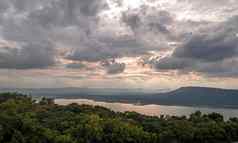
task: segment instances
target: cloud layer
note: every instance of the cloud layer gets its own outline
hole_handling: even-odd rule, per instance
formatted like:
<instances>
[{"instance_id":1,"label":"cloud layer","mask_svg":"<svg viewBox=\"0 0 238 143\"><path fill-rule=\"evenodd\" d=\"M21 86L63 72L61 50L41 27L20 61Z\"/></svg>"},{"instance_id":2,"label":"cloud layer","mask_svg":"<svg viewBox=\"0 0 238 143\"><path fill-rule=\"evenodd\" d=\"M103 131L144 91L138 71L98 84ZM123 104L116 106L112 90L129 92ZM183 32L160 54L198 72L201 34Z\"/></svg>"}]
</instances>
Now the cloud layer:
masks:
<instances>
[{"instance_id":1,"label":"cloud layer","mask_svg":"<svg viewBox=\"0 0 238 143\"><path fill-rule=\"evenodd\" d=\"M175 49L172 54L161 59L153 62L154 66L159 70L176 70L191 71L195 71L207 74L212 76L213 75L233 76L237 76L237 72L233 72L238 69L237 65L238 51L238 38L237 36L238 30L236 25L238 24L238 20L237 16L231 18L224 22L219 23L211 26L204 29L199 29L201 30L195 33L185 42L180 46Z\"/></svg>"},{"instance_id":2,"label":"cloud layer","mask_svg":"<svg viewBox=\"0 0 238 143\"><path fill-rule=\"evenodd\" d=\"M8 69L15 70L31 70L38 69L47 70L56 69L62 72L68 71L76 71L83 75L85 79L92 77L95 79L121 76L125 78L139 76L143 77L156 74L170 74L174 72L190 74L197 73L201 76L206 77L238 77L238 2L234 0L195 0L113 0L0 0L0 70ZM148 65L153 68L148 70Z\"/></svg>"}]
</instances>

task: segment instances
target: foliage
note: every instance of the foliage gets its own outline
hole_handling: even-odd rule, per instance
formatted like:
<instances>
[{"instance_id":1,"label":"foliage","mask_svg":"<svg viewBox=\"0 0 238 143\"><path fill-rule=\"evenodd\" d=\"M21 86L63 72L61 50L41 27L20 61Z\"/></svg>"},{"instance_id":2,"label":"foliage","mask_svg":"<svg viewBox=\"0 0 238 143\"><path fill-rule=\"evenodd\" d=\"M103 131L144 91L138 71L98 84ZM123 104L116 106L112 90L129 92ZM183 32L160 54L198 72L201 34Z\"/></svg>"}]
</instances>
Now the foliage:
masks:
<instances>
[{"instance_id":1,"label":"foliage","mask_svg":"<svg viewBox=\"0 0 238 143\"><path fill-rule=\"evenodd\" d=\"M52 100L44 98L39 102L33 101L30 97L16 93L5 93L0 95L0 143L177 143L230 143L238 140L238 118L232 118L228 121L224 121L223 117L216 113L204 115L199 111L190 115L190 117L171 117L169 116L153 117L143 115L133 112L117 113L102 107L94 107L86 105L81 105L73 104L66 106L55 105Z\"/></svg>"}]
</instances>

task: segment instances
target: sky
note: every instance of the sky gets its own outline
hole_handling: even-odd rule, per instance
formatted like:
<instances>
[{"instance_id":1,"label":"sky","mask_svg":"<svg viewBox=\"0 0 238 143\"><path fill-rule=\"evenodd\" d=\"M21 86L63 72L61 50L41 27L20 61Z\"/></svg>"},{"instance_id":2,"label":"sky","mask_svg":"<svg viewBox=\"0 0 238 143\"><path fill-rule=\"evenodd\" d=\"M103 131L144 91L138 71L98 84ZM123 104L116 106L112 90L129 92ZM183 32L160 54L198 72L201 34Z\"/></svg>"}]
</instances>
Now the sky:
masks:
<instances>
[{"instance_id":1,"label":"sky","mask_svg":"<svg viewBox=\"0 0 238 143\"><path fill-rule=\"evenodd\" d=\"M0 0L0 88L51 88L72 87L95 88L139 88L148 90L159 89L172 89L184 86L200 86L224 88L238 88L238 0L232 0L119 0Z\"/></svg>"}]
</instances>

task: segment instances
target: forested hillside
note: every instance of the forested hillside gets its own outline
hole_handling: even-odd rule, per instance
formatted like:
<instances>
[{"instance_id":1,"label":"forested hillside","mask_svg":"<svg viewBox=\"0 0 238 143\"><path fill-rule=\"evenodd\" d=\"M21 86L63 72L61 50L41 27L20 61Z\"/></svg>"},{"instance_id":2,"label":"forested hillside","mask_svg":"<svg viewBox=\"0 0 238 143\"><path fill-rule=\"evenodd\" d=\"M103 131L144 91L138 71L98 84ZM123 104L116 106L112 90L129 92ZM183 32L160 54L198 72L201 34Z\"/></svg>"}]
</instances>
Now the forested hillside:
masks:
<instances>
[{"instance_id":1,"label":"forested hillside","mask_svg":"<svg viewBox=\"0 0 238 143\"><path fill-rule=\"evenodd\" d=\"M52 100L44 98L39 102L33 101L31 97L15 93L5 93L0 95L0 143L177 143L228 143L238 141L238 118L232 118L226 122L221 115L214 113L206 115L201 114L199 111L187 117L171 117L167 116L155 117L144 116L134 112L118 113L114 112L102 107L95 107L84 105L73 104L66 106L55 105Z\"/></svg>"}]
</instances>

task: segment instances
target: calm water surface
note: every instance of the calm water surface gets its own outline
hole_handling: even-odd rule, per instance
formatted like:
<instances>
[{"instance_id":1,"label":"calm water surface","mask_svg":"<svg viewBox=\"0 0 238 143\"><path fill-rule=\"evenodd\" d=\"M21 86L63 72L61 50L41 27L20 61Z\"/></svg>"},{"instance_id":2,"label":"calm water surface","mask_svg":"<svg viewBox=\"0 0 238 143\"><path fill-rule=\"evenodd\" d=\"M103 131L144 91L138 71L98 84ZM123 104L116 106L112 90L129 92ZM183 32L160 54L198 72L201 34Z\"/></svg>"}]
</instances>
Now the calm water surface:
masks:
<instances>
[{"instance_id":1,"label":"calm water surface","mask_svg":"<svg viewBox=\"0 0 238 143\"><path fill-rule=\"evenodd\" d=\"M200 111L203 113L210 113L214 112L222 114L225 118L225 119L229 119L231 117L238 117L238 109L218 108L214 108L196 107L192 107L174 106L154 105L138 105L122 103L117 103L99 102L91 100L83 99L56 99L55 102L60 105L67 105L72 103L76 103L81 105L83 104L96 106L96 105L108 108L114 111L121 112L130 111L134 111L143 114L151 116L168 115L183 116L183 115L187 116L194 112L199 110Z\"/></svg>"}]
</instances>

